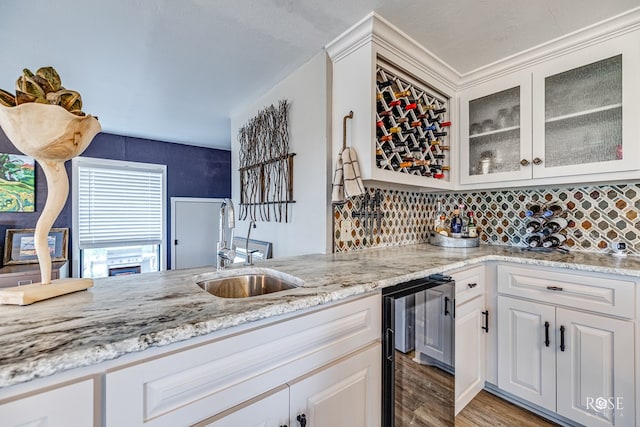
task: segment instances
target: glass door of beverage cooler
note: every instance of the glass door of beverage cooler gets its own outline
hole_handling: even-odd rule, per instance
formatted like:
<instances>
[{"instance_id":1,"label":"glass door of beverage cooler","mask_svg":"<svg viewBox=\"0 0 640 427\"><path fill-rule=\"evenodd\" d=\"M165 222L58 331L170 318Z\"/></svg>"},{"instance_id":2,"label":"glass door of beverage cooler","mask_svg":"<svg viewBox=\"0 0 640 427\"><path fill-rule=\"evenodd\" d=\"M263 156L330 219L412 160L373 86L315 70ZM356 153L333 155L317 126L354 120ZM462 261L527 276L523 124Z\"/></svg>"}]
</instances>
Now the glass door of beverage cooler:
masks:
<instances>
[{"instance_id":1,"label":"glass door of beverage cooler","mask_svg":"<svg viewBox=\"0 0 640 427\"><path fill-rule=\"evenodd\" d=\"M447 317L452 318L454 310L452 298L445 300L443 305L434 300L432 305L426 294L438 288L447 287L453 289L454 283L450 276L433 275L428 277L396 285L382 290L383 304L382 342L383 346L382 375L382 427L449 427L455 424L454 414L455 404L454 373L449 361L447 365L440 360L423 355L417 345L407 345L406 341L397 338L413 337L414 344L418 343L417 334L424 335L427 328L423 325L421 333L418 327L418 315L422 320L431 319ZM441 334L434 333L429 340L420 340L434 345L438 341L446 341Z\"/></svg>"},{"instance_id":2,"label":"glass door of beverage cooler","mask_svg":"<svg viewBox=\"0 0 640 427\"><path fill-rule=\"evenodd\" d=\"M638 54L628 51L634 43L637 52L638 35L632 39L614 40L589 49L587 53L579 52L561 57L534 70L534 127L533 178L543 177L625 171L638 169L637 159L639 134L637 100L640 95L638 80Z\"/></svg>"},{"instance_id":3,"label":"glass door of beverage cooler","mask_svg":"<svg viewBox=\"0 0 640 427\"><path fill-rule=\"evenodd\" d=\"M531 97L530 93L531 79L530 75L524 73L500 80L498 87L494 82L472 88L461 96L461 149L464 153L461 157L461 184L471 183L505 181L531 178L531 128L530 113Z\"/></svg>"}]
</instances>

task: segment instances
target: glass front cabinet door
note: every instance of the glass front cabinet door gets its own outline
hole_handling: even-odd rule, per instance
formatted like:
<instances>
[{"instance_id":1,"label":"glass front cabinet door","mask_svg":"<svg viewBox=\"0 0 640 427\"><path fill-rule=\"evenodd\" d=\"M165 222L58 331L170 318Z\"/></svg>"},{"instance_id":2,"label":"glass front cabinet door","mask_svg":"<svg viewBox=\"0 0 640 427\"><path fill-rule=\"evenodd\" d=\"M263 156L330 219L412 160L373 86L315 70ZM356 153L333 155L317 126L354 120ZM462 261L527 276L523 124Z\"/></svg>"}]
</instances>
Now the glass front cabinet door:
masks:
<instances>
[{"instance_id":1,"label":"glass front cabinet door","mask_svg":"<svg viewBox=\"0 0 640 427\"><path fill-rule=\"evenodd\" d=\"M627 171L640 169L638 161L640 138L639 128L640 118L638 107L640 80L640 53L637 31L560 57L536 67L533 71L533 177L537 178Z\"/></svg>"},{"instance_id":2,"label":"glass front cabinet door","mask_svg":"<svg viewBox=\"0 0 640 427\"><path fill-rule=\"evenodd\" d=\"M466 184L526 179L531 177L531 87L530 73L520 73L475 86L461 94L461 152L460 165L461 169L460 182Z\"/></svg>"},{"instance_id":3,"label":"glass front cabinet door","mask_svg":"<svg viewBox=\"0 0 640 427\"><path fill-rule=\"evenodd\" d=\"M640 31L635 31L547 60L527 69L474 86L464 91L460 98L461 173L460 184L470 184L566 177L571 177L561 182L576 182L607 179L607 174L640 170L640 47Z\"/></svg>"}]
</instances>

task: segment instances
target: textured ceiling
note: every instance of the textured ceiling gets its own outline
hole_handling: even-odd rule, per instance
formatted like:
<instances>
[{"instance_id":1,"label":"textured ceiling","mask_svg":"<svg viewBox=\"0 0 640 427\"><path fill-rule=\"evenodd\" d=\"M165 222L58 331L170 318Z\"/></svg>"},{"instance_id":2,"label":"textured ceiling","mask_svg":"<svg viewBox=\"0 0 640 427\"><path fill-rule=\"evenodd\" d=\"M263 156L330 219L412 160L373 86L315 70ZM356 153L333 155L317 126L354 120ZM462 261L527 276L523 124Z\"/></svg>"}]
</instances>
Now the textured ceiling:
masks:
<instances>
[{"instance_id":1,"label":"textured ceiling","mask_svg":"<svg viewBox=\"0 0 640 427\"><path fill-rule=\"evenodd\" d=\"M2 62L0 66L0 87L11 91L23 67L34 69L44 65L53 65L58 69L66 86L81 92L85 101L84 110L99 117L105 132L197 145L228 149L230 145L229 117L320 51L322 47L374 9L460 72L464 73L496 60L640 5L640 1L619 0L606 2L590 0L458 0L448 1L416 0L233 0L110 0L0 0Z\"/></svg>"}]
</instances>

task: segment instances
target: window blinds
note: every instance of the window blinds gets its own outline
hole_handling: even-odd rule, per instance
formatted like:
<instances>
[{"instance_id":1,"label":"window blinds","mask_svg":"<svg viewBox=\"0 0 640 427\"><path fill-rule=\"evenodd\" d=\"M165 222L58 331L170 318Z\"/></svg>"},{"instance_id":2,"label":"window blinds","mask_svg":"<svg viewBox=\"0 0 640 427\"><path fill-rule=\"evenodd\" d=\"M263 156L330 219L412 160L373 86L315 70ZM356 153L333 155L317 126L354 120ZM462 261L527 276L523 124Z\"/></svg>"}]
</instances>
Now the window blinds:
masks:
<instances>
[{"instance_id":1,"label":"window blinds","mask_svg":"<svg viewBox=\"0 0 640 427\"><path fill-rule=\"evenodd\" d=\"M140 168L94 165L78 165L78 211L78 245L80 249L148 244L161 244L164 230L164 169L161 165L156 168Z\"/></svg>"}]
</instances>

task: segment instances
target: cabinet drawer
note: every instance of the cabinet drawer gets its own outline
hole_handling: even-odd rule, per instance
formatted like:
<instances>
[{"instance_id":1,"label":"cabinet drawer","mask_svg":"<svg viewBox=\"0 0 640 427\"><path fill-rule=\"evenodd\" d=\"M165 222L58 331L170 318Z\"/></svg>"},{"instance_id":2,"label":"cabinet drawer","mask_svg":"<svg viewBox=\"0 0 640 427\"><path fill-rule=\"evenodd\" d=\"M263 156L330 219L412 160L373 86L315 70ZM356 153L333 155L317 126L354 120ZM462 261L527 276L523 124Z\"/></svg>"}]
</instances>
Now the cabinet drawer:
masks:
<instances>
[{"instance_id":1,"label":"cabinet drawer","mask_svg":"<svg viewBox=\"0 0 640 427\"><path fill-rule=\"evenodd\" d=\"M352 352L380 338L381 312L380 293L347 303L337 305L245 332L222 337L211 342L152 360L107 373L105 379L106 393L106 426L173 426L194 423L219 413Z\"/></svg>"},{"instance_id":2,"label":"cabinet drawer","mask_svg":"<svg viewBox=\"0 0 640 427\"><path fill-rule=\"evenodd\" d=\"M548 268L519 267L507 265L498 265L498 293L533 299L565 306L628 318L634 318L635 281L629 279L604 277L600 275L591 275L580 272L567 273Z\"/></svg>"},{"instance_id":3,"label":"cabinet drawer","mask_svg":"<svg viewBox=\"0 0 640 427\"><path fill-rule=\"evenodd\" d=\"M485 270L483 265L456 272L450 274L455 282L455 295L456 305L458 306L478 296L484 295L485 289Z\"/></svg>"},{"instance_id":4,"label":"cabinet drawer","mask_svg":"<svg viewBox=\"0 0 640 427\"><path fill-rule=\"evenodd\" d=\"M0 423L3 427L36 426L61 427L77 427L94 425L94 409L93 380L86 380L81 382L57 388L4 403L0 402Z\"/></svg>"}]
</instances>

